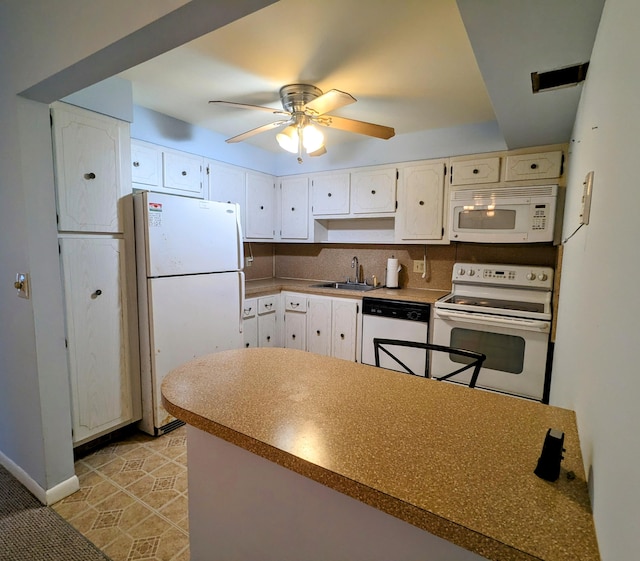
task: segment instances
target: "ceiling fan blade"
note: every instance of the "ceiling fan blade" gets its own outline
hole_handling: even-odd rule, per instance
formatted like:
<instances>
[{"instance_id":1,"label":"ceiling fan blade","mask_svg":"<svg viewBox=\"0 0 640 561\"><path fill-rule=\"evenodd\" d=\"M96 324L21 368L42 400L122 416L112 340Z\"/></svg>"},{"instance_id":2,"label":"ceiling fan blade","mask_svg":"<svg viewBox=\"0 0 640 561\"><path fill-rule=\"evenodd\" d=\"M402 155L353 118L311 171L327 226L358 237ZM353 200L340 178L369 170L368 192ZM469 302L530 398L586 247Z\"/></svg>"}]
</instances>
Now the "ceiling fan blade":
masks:
<instances>
[{"instance_id":1,"label":"ceiling fan blade","mask_svg":"<svg viewBox=\"0 0 640 561\"><path fill-rule=\"evenodd\" d=\"M391 127L350 119L328 115L325 115L313 120L320 125L332 128L365 135L383 139L389 139L395 135L395 130Z\"/></svg>"},{"instance_id":2,"label":"ceiling fan blade","mask_svg":"<svg viewBox=\"0 0 640 561\"><path fill-rule=\"evenodd\" d=\"M227 143L234 143L242 141L255 135L264 132L289 124L293 121L289 120L281 120L266 124L251 130L245 132L233 137L226 140Z\"/></svg>"},{"instance_id":3,"label":"ceiling fan blade","mask_svg":"<svg viewBox=\"0 0 640 561\"><path fill-rule=\"evenodd\" d=\"M250 109L259 110L273 114L282 115L288 115L291 114L281 109L276 109L267 107L248 104L219 100L210 100L209 103L226 105L238 108L245 109Z\"/></svg>"},{"instance_id":4,"label":"ceiling fan blade","mask_svg":"<svg viewBox=\"0 0 640 561\"><path fill-rule=\"evenodd\" d=\"M328 112L348 105L357 101L355 98L348 93L340 91L341 90L332 89L312 100L305 105L305 109L310 111L316 115L322 115Z\"/></svg>"}]
</instances>

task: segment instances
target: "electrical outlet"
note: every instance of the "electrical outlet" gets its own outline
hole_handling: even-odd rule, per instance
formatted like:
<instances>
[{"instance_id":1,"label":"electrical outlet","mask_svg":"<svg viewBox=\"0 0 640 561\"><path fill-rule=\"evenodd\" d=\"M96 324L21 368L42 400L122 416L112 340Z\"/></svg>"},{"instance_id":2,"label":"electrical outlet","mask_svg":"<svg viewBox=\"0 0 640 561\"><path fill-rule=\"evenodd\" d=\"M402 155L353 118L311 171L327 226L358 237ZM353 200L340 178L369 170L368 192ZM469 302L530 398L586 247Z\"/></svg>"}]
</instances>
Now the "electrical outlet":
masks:
<instances>
[{"instance_id":1,"label":"electrical outlet","mask_svg":"<svg viewBox=\"0 0 640 561\"><path fill-rule=\"evenodd\" d=\"M16 279L14 283L14 288L17 289L17 293L18 297L22 298L29 299L29 277L27 273L16 273Z\"/></svg>"},{"instance_id":2,"label":"electrical outlet","mask_svg":"<svg viewBox=\"0 0 640 561\"><path fill-rule=\"evenodd\" d=\"M245 268L251 267L253 264L254 258L252 257L246 257L245 260Z\"/></svg>"},{"instance_id":3,"label":"electrical outlet","mask_svg":"<svg viewBox=\"0 0 640 561\"><path fill-rule=\"evenodd\" d=\"M416 273L424 273L424 260L414 260L413 263L413 272Z\"/></svg>"},{"instance_id":4,"label":"electrical outlet","mask_svg":"<svg viewBox=\"0 0 640 561\"><path fill-rule=\"evenodd\" d=\"M586 176L583 185L583 193L581 203L581 208L579 218L579 224L583 224L588 225L589 223L591 201L592 197L593 181L594 172L590 171Z\"/></svg>"}]
</instances>

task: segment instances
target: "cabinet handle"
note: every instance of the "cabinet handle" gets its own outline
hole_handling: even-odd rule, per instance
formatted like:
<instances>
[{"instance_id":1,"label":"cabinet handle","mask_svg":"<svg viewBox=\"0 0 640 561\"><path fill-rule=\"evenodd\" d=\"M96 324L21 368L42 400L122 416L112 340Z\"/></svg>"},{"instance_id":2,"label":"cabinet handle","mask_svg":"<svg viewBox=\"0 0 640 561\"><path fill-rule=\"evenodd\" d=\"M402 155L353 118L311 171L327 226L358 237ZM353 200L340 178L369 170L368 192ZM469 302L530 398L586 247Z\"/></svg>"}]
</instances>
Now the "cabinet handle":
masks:
<instances>
[{"instance_id":1,"label":"cabinet handle","mask_svg":"<svg viewBox=\"0 0 640 561\"><path fill-rule=\"evenodd\" d=\"M96 298L102 294L102 290L98 289L90 296L95 299Z\"/></svg>"},{"instance_id":2,"label":"cabinet handle","mask_svg":"<svg viewBox=\"0 0 640 561\"><path fill-rule=\"evenodd\" d=\"M332 195L332 194L330 191L328 194L328 197L331 197Z\"/></svg>"},{"instance_id":3,"label":"cabinet handle","mask_svg":"<svg viewBox=\"0 0 640 561\"><path fill-rule=\"evenodd\" d=\"M271 338L272 337L268 336L266 338L267 342L269 342Z\"/></svg>"},{"instance_id":4,"label":"cabinet handle","mask_svg":"<svg viewBox=\"0 0 640 561\"><path fill-rule=\"evenodd\" d=\"M538 165L536 163L532 163L530 166L531 169L533 170L537 169Z\"/></svg>"},{"instance_id":5,"label":"cabinet handle","mask_svg":"<svg viewBox=\"0 0 640 561\"><path fill-rule=\"evenodd\" d=\"M375 195L376 193L376 191L375 190L371 190L371 194Z\"/></svg>"},{"instance_id":6,"label":"cabinet handle","mask_svg":"<svg viewBox=\"0 0 640 561\"><path fill-rule=\"evenodd\" d=\"M185 171L183 171L181 172L182 176L186 176L187 174L187 172Z\"/></svg>"},{"instance_id":7,"label":"cabinet handle","mask_svg":"<svg viewBox=\"0 0 640 561\"><path fill-rule=\"evenodd\" d=\"M299 302L290 302L290 306L293 307L297 308L299 306Z\"/></svg>"},{"instance_id":8,"label":"cabinet handle","mask_svg":"<svg viewBox=\"0 0 640 561\"><path fill-rule=\"evenodd\" d=\"M134 161L133 163L133 167L139 167L140 165L141 164L137 161Z\"/></svg>"},{"instance_id":9,"label":"cabinet handle","mask_svg":"<svg viewBox=\"0 0 640 561\"><path fill-rule=\"evenodd\" d=\"M317 335L320 335L320 330L317 330Z\"/></svg>"},{"instance_id":10,"label":"cabinet handle","mask_svg":"<svg viewBox=\"0 0 640 561\"><path fill-rule=\"evenodd\" d=\"M260 208L260 210L263 210L264 208L265 207L261 205Z\"/></svg>"},{"instance_id":11,"label":"cabinet handle","mask_svg":"<svg viewBox=\"0 0 640 561\"><path fill-rule=\"evenodd\" d=\"M340 335L341 339L344 339L345 337L344 333L341 333Z\"/></svg>"},{"instance_id":12,"label":"cabinet handle","mask_svg":"<svg viewBox=\"0 0 640 561\"><path fill-rule=\"evenodd\" d=\"M292 212L295 211L295 207L292 207L291 210Z\"/></svg>"},{"instance_id":13,"label":"cabinet handle","mask_svg":"<svg viewBox=\"0 0 640 561\"><path fill-rule=\"evenodd\" d=\"M472 173L474 174L478 174L479 173L479 169L475 168L474 168Z\"/></svg>"},{"instance_id":14,"label":"cabinet handle","mask_svg":"<svg viewBox=\"0 0 640 561\"><path fill-rule=\"evenodd\" d=\"M250 345L251 344L247 342L246 344L245 342L245 347L247 347L247 349Z\"/></svg>"},{"instance_id":15,"label":"cabinet handle","mask_svg":"<svg viewBox=\"0 0 640 561\"><path fill-rule=\"evenodd\" d=\"M295 334L292 334L292 339L295 339L296 338Z\"/></svg>"},{"instance_id":16,"label":"cabinet handle","mask_svg":"<svg viewBox=\"0 0 640 561\"><path fill-rule=\"evenodd\" d=\"M96 177L95 173L91 172L90 173L86 173L84 174L84 178L88 180L95 179Z\"/></svg>"},{"instance_id":17,"label":"cabinet handle","mask_svg":"<svg viewBox=\"0 0 640 561\"><path fill-rule=\"evenodd\" d=\"M419 201L419 205L423 206L425 204L424 201L420 200L422 201Z\"/></svg>"},{"instance_id":18,"label":"cabinet handle","mask_svg":"<svg viewBox=\"0 0 640 561\"><path fill-rule=\"evenodd\" d=\"M266 305L265 303L265 308L267 309L271 309L273 304L271 303L267 303Z\"/></svg>"}]
</instances>

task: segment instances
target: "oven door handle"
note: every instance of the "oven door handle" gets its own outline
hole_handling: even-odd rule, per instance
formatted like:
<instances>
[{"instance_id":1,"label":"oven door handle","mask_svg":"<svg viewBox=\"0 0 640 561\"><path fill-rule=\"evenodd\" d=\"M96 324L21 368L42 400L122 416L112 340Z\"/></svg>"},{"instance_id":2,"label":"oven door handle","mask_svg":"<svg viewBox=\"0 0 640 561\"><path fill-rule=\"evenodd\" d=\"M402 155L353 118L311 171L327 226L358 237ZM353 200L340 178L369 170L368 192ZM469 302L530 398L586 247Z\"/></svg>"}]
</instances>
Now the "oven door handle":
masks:
<instances>
[{"instance_id":1,"label":"oven door handle","mask_svg":"<svg viewBox=\"0 0 640 561\"><path fill-rule=\"evenodd\" d=\"M534 320L519 318L505 318L482 314L468 314L439 309L435 309L434 315L443 319L449 319L464 322L478 324L480 323L487 324L504 326L533 331L548 332L550 328L550 321Z\"/></svg>"}]
</instances>

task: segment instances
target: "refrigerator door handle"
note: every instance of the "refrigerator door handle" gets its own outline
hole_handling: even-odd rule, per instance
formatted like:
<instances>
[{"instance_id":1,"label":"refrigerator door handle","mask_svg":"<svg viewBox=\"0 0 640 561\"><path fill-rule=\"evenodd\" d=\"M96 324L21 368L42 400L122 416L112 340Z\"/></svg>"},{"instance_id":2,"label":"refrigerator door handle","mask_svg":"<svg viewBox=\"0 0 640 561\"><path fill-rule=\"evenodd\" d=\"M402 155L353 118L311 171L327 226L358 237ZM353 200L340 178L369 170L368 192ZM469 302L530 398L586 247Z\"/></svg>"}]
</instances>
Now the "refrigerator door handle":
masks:
<instances>
[{"instance_id":1,"label":"refrigerator door handle","mask_svg":"<svg viewBox=\"0 0 640 561\"><path fill-rule=\"evenodd\" d=\"M239 317L239 332L243 334L243 314L245 298L245 277L244 272L240 271L238 277L240 286L239 287L240 291L239 292L240 296Z\"/></svg>"},{"instance_id":2,"label":"refrigerator door handle","mask_svg":"<svg viewBox=\"0 0 640 561\"><path fill-rule=\"evenodd\" d=\"M237 251L238 259L238 269L242 270L244 267L244 251L242 230L241 226L240 211L240 206L235 202L236 212L235 211L236 218L237 240L238 253ZM244 296L243 299L244 302Z\"/></svg>"}]
</instances>

